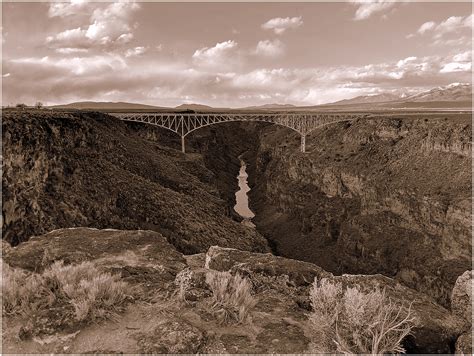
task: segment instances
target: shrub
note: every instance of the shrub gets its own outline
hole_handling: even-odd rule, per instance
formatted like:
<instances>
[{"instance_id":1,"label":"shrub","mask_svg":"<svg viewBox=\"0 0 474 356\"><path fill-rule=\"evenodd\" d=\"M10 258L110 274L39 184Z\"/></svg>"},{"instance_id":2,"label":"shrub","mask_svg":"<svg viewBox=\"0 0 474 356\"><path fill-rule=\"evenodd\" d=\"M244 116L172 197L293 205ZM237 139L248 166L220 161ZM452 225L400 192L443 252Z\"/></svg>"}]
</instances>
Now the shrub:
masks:
<instances>
[{"instance_id":1,"label":"shrub","mask_svg":"<svg viewBox=\"0 0 474 356\"><path fill-rule=\"evenodd\" d=\"M101 272L90 262L86 262L76 265L65 265L61 262L56 262L42 274L49 285L53 286L54 290L59 290L67 299L74 308L76 321L81 321L89 318L93 320L107 317L108 313L124 303L128 296L127 292L128 284L120 280L120 276L107 273Z\"/></svg>"},{"instance_id":2,"label":"shrub","mask_svg":"<svg viewBox=\"0 0 474 356\"><path fill-rule=\"evenodd\" d=\"M48 292L44 285L44 281L39 275L30 273L24 270L12 268L5 263L2 263L2 307L4 315L31 315L40 309L47 308L55 297L52 293Z\"/></svg>"},{"instance_id":3,"label":"shrub","mask_svg":"<svg viewBox=\"0 0 474 356\"><path fill-rule=\"evenodd\" d=\"M73 307L75 320L79 321L100 319L106 317L124 303L129 295L130 288L127 283L119 280L119 276L101 272L91 262L84 262L77 265L65 265L61 262L56 262L40 274L27 272L20 269L11 268L7 264L3 264L3 278L2 282L3 296L3 312L8 315L17 314L32 317L35 313L47 311L57 300Z\"/></svg>"},{"instance_id":4,"label":"shrub","mask_svg":"<svg viewBox=\"0 0 474 356\"><path fill-rule=\"evenodd\" d=\"M178 273L176 276L175 280L175 284L178 288L177 293L178 298L181 302L186 300L186 293L189 289L191 285L192 273L192 271L188 268L186 268Z\"/></svg>"},{"instance_id":5,"label":"shrub","mask_svg":"<svg viewBox=\"0 0 474 356\"><path fill-rule=\"evenodd\" d=\"M310 298L313 309L310 319L318 338L318 345L324 349L317 352L335 352L349 354L374 354L401 353L405 351L401 344L402 340L411 332L414 320L411 305L407 306L394 303L390 298L386 296L385 289L381 290L377 288L369 292L362 292L356 287L349 287L344 290L340 283L333 283L326 279L322 279L320 283L314 282L310 294Z\"/></svg>"},{"instance_id":6,"label":"shrub","mask_svg":"<svg viewBox=\"0 0 474 356\"><path fill-rule=\"evenodd\" d=\"M206 283L209 285L212 292L212 303L211 308L221 321L225 322L234 321L241 323L245 321L251 308L256 304L256 301L251 294L251 285L249 281L238 274L234 276L228 272L219 272L211 271L206 274Z\"/></svg>"}]
</instances>

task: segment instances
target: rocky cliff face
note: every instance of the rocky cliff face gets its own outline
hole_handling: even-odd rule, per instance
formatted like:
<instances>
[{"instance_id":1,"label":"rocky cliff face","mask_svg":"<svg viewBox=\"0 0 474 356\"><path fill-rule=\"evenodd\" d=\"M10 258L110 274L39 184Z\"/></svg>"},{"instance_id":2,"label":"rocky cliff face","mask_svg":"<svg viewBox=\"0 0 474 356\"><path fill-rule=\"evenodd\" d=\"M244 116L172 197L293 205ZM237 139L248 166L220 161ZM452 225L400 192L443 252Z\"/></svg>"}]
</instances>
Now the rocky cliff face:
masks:
<instances>
[{"instance_id":1,"label":"rocky cliff face","mask_svg":"<svg viewBox=\"0 0 474 356\"><path fill-rule=\"evenodd\" d=\"M26 112L5 111L3 115L3 238L14 245L40 234L59 228L83 226L101 228L148 229L160 232L182 251L189 253L202 252L213 244L257 251L266 251L266 241L254 230L247 228L227 217L227 204L221 197L217 188L214 174L206 168L200 155L184 155L157 142L157 136L173 143L169 136L150 126L129 125L116 119L100 114L45 113L40 111Z\"/></svg>"},{"instance_id":2,"label":"rocky cliff face","mask_svg":"<svg viewBox=\"0 0 474 356\"><path fill-rule=\"evenodd\" d=\"M316 131L307 137L308 153L298 153L298 137L275 127L267 127L261 135L260 147L253 165L253 188L251 196L258 229L268 238L278 254L315 263L334 273L379 273L396 278L412 288L428 293L444 305L448 305L450 292L458 275L469 269L471 258L470 218L471 210L471 125L469 117L436 118L427 116L406 118L381 118L331 125Z\"/></svg>"}]
</instances>

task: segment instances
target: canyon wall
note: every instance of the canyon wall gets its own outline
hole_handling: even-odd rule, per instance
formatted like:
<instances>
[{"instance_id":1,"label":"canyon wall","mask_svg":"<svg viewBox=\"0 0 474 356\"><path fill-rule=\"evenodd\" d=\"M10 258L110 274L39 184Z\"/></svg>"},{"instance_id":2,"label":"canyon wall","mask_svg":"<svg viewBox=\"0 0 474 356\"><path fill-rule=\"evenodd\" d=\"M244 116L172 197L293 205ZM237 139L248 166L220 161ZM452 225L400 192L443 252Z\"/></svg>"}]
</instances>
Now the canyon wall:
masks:
<instances>
[{"instance_id":1,"label":"canyon wall","mask_svg":"<svg viewBox=\"0 0 474 356\"><path fill-rule=\"evenodd\" d=\"M203 252L213 245L227 246L252 251L267 251L266 241L253 229L245 227L229 217L227 213L228 205L219 192L213 172L206 168L201 156L197 154L184 154L169 147L174 147L176 138L151 125L128 124L103 114L95 113L50 113L38 110L29 112L7 111L3 112L3 207L3 238L14 246L32 237L58 228L83 227L154 230L161 233L182 252L189 253Z\"/></svg>"},{"instance_id":2,"label":"canyon wall","mask_svg":"<svg viewBox=\"0 0 474 356\"><path fill-rule=\"evenodd\" d=\"M389 118L376 118L332 125L317 130L306 138L308 153L299 153L299 136L284 129L273 126L265 128L260 135L260 146L250 166L252 208L256 213L255 222L260 232L264 234L277 254L291 258L312 262L336 274L349 273L373 274L379 273L396 278L408 286L427 293L444 305L449 305L449 295L457 277L471 267L471 123L469 117L451 115L447 118L426 115L421 117Z\"/></svg>"}]
</instances>

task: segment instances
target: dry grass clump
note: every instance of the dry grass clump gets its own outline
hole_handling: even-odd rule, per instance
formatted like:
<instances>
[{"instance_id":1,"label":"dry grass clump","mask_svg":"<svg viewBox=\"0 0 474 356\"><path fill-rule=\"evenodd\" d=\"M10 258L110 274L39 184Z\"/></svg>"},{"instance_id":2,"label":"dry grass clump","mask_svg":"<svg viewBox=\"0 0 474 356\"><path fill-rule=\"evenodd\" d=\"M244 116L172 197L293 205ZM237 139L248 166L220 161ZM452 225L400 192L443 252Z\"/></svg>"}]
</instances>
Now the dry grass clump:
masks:
<instances>
[{"instance_id":1,"label":"dry grass clump","mask_svg":"<svg viewBox=\"0 0 474 356\"><path fill-rule=\"evenodd\" d=\"M211 308L222 322L233 322L241 323L245 321L251 308L255 306L256 302L255 298L251 295L251 284L246 278L226 272L209 271L206 275L206 283L209 285L212 292L212 303Z\"/></svg>"},{"instance_id":2,"label":"dry grass clump","mask_svg":"<svg viewBox=\"0 0 474 356\"><path fill-rule=\"evenodd\" d=\"M76 321L82 321L88 319L100 319L105 317L119 306L123 304L129 295L127 294L128 284L120 280L120 276L102 272L97 269L91 262L86 262L76 265L65 265L61 262L56 262L42 274L49 286L58 291L62 295L66 297L70 304L74 307L75 317Z\"/></svg>"},{"instance_id":3,"label":"dry grass clump","mask_svg":"<svg viewBox=\"0 0 474 356\"><path fill-rule=\"evenodd\" d=\"M7 263L2 263L3 272L2 275L2 307L4 315L30 315L39 309L48 307L49 301L52 296L44 287L43 280L39 275L30 273L21 269L11 268Z\"/></svg>"},{"instance_id":4,"label":"dry grass clump","mask_svg":"<svg viewBox=\"0 0 474 356\"><path fill-rule=\"evenodd\" d=\"M99 271L91 262L85 262L75 265L65 265L61 262L56 262L40 274L27 272L20 269L12 268L4 263L2 284L3 296L3 312L7 315L21 315L31 317L38 313L46 312L52 306L62 305L66 307L72 307L74 311L74 317L75 321L95 320L107 317L123 304L130 295L130 288L127 283L121 281L119 276Z\"/></svg>"},{"instance_id":5,"label":"dry grass clump","mask_svg":"<svg viewBox=\"0 0 474 356\"><path fill-rule=\"evenodd\" d=\"M311 303L314 310L310 316L310 320L314 326L316 342L323 349L316 351L321 352L352 354L376 354L399 353L406 352L401 344L403 339L411 332L414 319L411 305L407 306L396 304L386 295L385 290L376 289L370 292L364 293L354 286L343 290L341 283L335 283L323 278L318 285L315 279L310 294Z\"/></svg>"}]
</instances>

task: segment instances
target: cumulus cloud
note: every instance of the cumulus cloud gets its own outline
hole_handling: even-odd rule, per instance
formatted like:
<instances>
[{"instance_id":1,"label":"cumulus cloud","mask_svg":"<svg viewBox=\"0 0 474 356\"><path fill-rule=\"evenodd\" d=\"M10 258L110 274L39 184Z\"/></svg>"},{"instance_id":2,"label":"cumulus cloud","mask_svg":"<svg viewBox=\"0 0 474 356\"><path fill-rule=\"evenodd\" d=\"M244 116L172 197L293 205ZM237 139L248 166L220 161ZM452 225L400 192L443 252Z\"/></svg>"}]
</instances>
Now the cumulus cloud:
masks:
<instances>
[{"instance_id":1,"label":"cumulus cloud","mask_svg":"<svg viewBox=\"0 0 474 356\"><path fill-rule=\"evenodd\" d=\"M268 57L277 57L281 56L284 52L285 50L285 46L280 40L276 39L274 40L265 40L259 41L257 45L255 50L255 54Z\"/></svg>"},{"instance_id":2,"label":"cumulus cloud","mask_svg":"<svg viewBox=\"0 0 474 356\"><path fill-rule=\"evenodd\" d=\"M465 52L454 55L451 59L444 64L439 73L467 72L470 72L472 67L472 51L465 51Z\"/></svg>"},{"instance_id":3,"label":"cumulus cloud","mask_svg":"<svg viewBox=\"0 0 474 356\"><path fill-rule=\"evenodd\" d=\"M294 29L299 27L303 25L303 21L301 16L298 17L274 18L261 25L262 28L266 30L273 30L277 35L283 34L286 30L290 29Z\"/></svg>"},{"instance_id":4,"label":"cumulus cloud","mask_svg":"<svg viewBox=\"0 0 474 356\"><path fill-rule=\"evenodd\" d=\"M147 52L148 48L147 47L140 46L132 48L131 48L125 51L125 57L133 57L140 56Z\"/></svg>"},{"instance_id":5,"label":"cumulus cloud","mask_svg":"<svg viewBox=\"0 0 474 356\"><path fill-rule=\"evenodd\" d=\"M176 106L187 100L222 106L244 106L274 102L288 102L301 105L312 105L372 93L398 91L401 87L405 91L430 88L455 82L470 82L471 55L468 50L444 57L438 56L418 57L412 56L391 62L356 66L332 66L309 68L261 68L247 69L221 66L207 65L216 61L229 61L239 46L233 41L224 41L213 46L199 49L191 62L142 57L139 65L132 65L130 58L109 54L81 57L77 55L67 58L59 56L29 57L4 61L4 73L10 73L16 79L4 91L6 99L31 103L35 100L61 102L79 100L137 101L151 104ZM142 50L132 46L133 54Z\"/></svg>"},{"instance_id":6,"label":"cumulus cloud","mask_svg":"<svg viewBox=\"0 0 474 356\"><path fill-rule=\"evenodd\" d=\"M129 43L133 38L131 22L131 16L140 7L137 3L131 2L118 2L105 5L102 4L95 8L89 19L89 24L84 26L66 30L54 35L48 36L46 39L47 44L56 48L66 47L71 48L89 48L95 46ZM56 4L51 4L50 11L50 15L52 14L65 16L73 13L73 8L80 5L68 4ZM55 9L54 5L65 5Z\"/></svg>"},{"instance_id":7,"label":"cumulus cloud","mask_svg":"<svg viewBox=\"0 0 474 356\"><path fill-rule=\"evenodd\" d=\"M271 69L258 69L246 73L238 74L231 78L231 87L250 94L261 95L259 94L269 95L276 100L275 93L282 93L294 102L313 104L321 103L328 100L335 101L353 96L371 93L400 91L400 87L407 91L418 89L428 89L434 86L449 84L453 82L465 82L470 80L470 63L460 62L453 64L455 58L465 58L465 53L460 55L443 57L433 56L418 58L413 56L405 58L395 62L365 65L366 66L337 66L321 68L291 69L287 68Z\"/></svg>"},{"instance_id":8,"label":"cumulus cloud","mask_svg":"<svg viewBox=\"0 0 474 356\"><path fill-rule=\"evenodd\" d=\"M472 60L472 52L470 51L465 51L465 52L457 54L453 56L453 60L457 62L471 62Z\"/></svg>"},{"instance_id":9,"label":"cumulus cloud","mask_svg":"<svg viewBox=\"0 0 474 356\"><path fill-rule=\"evenodd\" d=\"M72 0L69 2L57 2L51 3L48 12L48 17L64 17L72 15L77 15L79 10L80 11L87 6L87 2L84 0Z\"/></svg>"},{"instance_id":10,"label":"cumulus cloud","mask_svg":"<svg viewBox=\"0 0 474 356\"><path fill-rule=\"evenodd\" d=\"M376 13L384 12L392 8L396 5L396 2L392 0L380 0L366 1L354 0L350 2L352 2L357 8L354 16L354 20L358 21L367 19Z\"/></svg>"},{"instance_id":11,"label":"cumulus cloud","mask_svg":"<svg viewBox=\"0 0 474 356\"><path fill-rule=\"evenodd\" d=\"M449 62L451 63L447 63L441 68L440 73L444 73L461 72L466 72L471 70L471 63Z\"/></svg>"},{"instance_id":12,"label":"cumulus cloud","mask_svg":"<svg viewBox=\"0 0 474 356\"><path fill-rule=\"evenodd\" d=\"M423 23L417 31L419 34L423 34L431 30L435 27L436 27L436 23L432 21L427 22Z\"/></svg>"},{"instance_id":13,"label":"cumulus cloud","mask_svg":"<svg viewBox=\"0 0 474 356\"><path fill-rule=\"evenodd\" d=\"M192 56L193 61L198 65L209 67L220 67L229 64L235 60L236 50L238 46L238 43L232 40L221 42L212 47L206 47L196 50Z\"/></svg>"},{"instance_id":14,"label":"cumulus cloud","mask_svg":"<svg viewBox=\"0 0 474 356\"><path fill-rule=\"evenodd\" d=\"M433 21L426 22L421 25L416 32L416 35L423 36L430 35L433 39L435 44L455 45L460 46L470 44L471 32L473 24L473 14L469 16L452 16L438 23ZM411 37L415 37L415 33L408 36Z\"/></svg>"}]
</instances>

